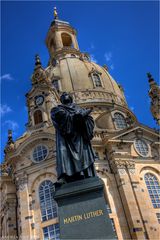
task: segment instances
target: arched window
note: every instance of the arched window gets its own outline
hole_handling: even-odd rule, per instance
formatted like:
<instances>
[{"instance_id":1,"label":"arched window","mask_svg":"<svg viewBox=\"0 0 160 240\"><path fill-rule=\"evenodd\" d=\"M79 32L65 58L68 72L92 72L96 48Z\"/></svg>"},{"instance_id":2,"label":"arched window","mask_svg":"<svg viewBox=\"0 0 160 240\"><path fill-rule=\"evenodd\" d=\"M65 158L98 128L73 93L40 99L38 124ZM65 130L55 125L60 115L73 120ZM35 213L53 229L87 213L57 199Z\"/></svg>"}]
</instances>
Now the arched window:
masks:
<instances>
[{"instance_id":1,"label":"arched window","mask_svg":"<svg viewBox=\"0 0 160 240\"><path fill-rule=\"evenodd\" d=\"M73 47L72 39L70 35L66 33L62 33L61 35L62 41L64 47Z\"/></svg>"},{"instance_id":2,"label":"arched window","mask_svg":"<svg viewBox=\"0 0 160 240\"><path fill-rule=\"evenodd\" d=\"M34 113L34 121L35 125L39 124L39 123L43 122L42 113L40 110L36 110Z\"/></svg>"},{"instance_id":3,"label":"arched window","mask_svg":"<svg viewBox=\"0 0 160 240\"><path fill-rule=\"evenodd\" d=\"M93 73L92 76L94 83L95 87L102 87L101 79L100 78L99 74L95 73Z\"/></svg>"},{"instance_id":4,"label":"arched window","mask_svg":"<svg viewBox=\"0 0 160 240\"><path fill-rule=\"evenodd\" d=\"M154 208L160 208L160 187L159 182L155 175L154 175L150 173L146 173L144 177L147 188L152 202Z\"/></svg>"},{"instance_id":5,"label":"arched window","mask_svg":"<svg viewBox=\"0 0 160 240\"><path fill-rule=\"evenodd\" d=\"M122 114L117 112L117 113L114 114L114 119L116 126L116 128L121 129L123 129L127 127L127 125L126 120Z\"/></svg>"},{"instance_id":6,"label":"arched window","mask_svg":"<svg viewBox=\"0 0 160 240\"><path fill-rule=\"evenodd\" d=\"M42 221L46 221L51 219L57 217L57 205L55 201L54 200L54 196L55 188L53 183L49 180L44 180L46 181L42 182L39 188L39 193L40 205L41 211Z\"/></svg>"}]
</instances>

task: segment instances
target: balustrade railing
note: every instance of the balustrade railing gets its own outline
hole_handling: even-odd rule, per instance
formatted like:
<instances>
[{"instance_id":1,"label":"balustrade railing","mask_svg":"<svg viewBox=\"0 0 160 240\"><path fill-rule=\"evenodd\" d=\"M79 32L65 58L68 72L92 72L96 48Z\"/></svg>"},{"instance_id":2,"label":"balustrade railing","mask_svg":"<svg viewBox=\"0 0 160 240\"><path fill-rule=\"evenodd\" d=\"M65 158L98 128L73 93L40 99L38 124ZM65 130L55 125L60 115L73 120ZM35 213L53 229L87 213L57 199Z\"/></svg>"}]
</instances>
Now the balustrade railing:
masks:
<instances>
[{"instance_id":1,"label":"balustrade railing","mask_svg":"<svg viewBox=\"0 0 160 240\"><path fill-rule=\"evenodd\" d=\"M120 105L127 106L125 100L114 94L109 92L96 90L87 90L83 91L79 90L76 90L76 92L72 92L70 93L75 101L75 102L79 103L88 102L101 102L114 103Z\"/></svg>"}]
</instances>

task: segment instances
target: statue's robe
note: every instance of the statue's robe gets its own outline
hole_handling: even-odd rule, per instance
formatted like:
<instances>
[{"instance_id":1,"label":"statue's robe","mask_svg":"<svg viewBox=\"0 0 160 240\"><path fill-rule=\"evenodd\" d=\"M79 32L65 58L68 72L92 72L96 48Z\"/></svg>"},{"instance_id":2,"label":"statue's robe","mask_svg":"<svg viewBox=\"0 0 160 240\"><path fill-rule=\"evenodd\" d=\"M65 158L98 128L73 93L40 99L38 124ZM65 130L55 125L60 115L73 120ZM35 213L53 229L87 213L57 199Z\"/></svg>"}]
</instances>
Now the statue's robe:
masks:
<instances>
[{"instance_id":1,"label":"statue's robe","mask_svg":"<svg viewBox=\"0 0 160 240\"><path fill-rule=\"evenodd\" d=\"M93 137L94 122L92 117L86 114L86 109L83 109L73 103L65 105L59 105L51 110L51 117L56 130L56 145L57 157L57 168L58 180L66 176L73 176L77 174L82 175L85 177L91 177L96 175L96 173L93 165L95 157L90 141Z\"/></svg>"}]
</instances>

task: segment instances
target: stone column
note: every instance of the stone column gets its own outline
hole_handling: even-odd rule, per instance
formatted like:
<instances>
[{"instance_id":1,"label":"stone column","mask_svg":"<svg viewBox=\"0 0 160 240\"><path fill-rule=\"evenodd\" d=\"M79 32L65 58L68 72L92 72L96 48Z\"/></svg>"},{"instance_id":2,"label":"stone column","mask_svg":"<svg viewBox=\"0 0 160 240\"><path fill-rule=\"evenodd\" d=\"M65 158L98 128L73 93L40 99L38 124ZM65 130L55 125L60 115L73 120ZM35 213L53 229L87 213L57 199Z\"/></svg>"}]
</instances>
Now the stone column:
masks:
<instances>
[{"instance_id":1,"label":"stone column","mask_svg":"<svg viewBox=\"0 0 160 240\"><path fill-rule=\"evenodd\" d=\"M79 50L79 48L77 40L75 35L72 35L72 41L74 48L77 48L75 49Z\"/></svg>"},{"instance_id":2,"label":"stone column","mask_svg":"<svg viewBox=\"0 0 160 240\"><path fill-rule=\"evenodd\" d=\"M61 32L59 32L57 31L55 35L56 49L57 50L62 49L60 48L64 48L63 47L61 36Z\"/></svg>"}]
</instances>

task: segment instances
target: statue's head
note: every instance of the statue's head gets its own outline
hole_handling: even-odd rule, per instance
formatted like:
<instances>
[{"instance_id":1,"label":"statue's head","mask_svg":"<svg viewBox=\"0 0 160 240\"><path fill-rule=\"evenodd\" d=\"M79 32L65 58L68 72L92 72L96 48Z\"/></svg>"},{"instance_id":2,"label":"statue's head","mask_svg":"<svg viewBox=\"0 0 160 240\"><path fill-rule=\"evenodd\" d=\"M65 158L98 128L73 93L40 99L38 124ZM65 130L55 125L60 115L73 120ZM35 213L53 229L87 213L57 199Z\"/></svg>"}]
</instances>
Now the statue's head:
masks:
<instances>
[{"instance_id":1,"label":"statue's head","mask_svg":"<svg viewBox=\"0 0 160 240\"><path fill-rule=\"evenodd\" d=\"M62 104L68 104L73 102L72 96L70 96L67 92L63 92L61 96L60 95L60 100Z\"/></svg>"}]
</instances>

